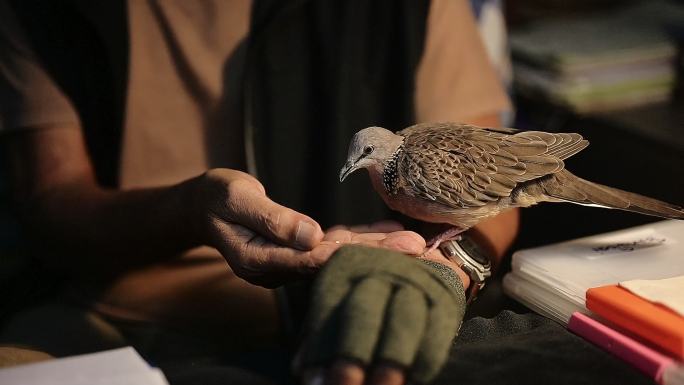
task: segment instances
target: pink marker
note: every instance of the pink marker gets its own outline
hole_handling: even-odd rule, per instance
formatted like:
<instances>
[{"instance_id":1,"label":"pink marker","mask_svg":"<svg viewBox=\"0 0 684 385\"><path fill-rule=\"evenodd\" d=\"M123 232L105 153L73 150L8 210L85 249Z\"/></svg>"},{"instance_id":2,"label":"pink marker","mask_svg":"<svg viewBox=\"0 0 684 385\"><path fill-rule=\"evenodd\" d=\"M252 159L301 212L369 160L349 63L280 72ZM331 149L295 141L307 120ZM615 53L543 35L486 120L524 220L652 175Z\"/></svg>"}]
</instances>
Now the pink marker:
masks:
<instances>
[{"instance_id":1,"label":"pink marker","mask_svg":"<svg viewBox=\"0 0 684 385\"><path fill-rule=\"evenodd\" d=\"M683 371L682 367L675 360L656 351L622 334L579 312L575 312L571 317L567 326L569 330L609 352L635 367L660 384L668 385L668 379L681 378Z\"/></svg>"}]
</instances>

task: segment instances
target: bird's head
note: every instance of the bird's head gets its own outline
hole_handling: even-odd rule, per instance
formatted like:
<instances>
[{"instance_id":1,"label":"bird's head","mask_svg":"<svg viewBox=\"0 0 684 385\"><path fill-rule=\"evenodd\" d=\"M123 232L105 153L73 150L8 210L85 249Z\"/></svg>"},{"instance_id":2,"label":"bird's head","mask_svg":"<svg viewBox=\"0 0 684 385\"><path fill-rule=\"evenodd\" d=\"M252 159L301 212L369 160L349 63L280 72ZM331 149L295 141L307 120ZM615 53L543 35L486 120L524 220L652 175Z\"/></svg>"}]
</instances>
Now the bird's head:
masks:
<instances>
[{"instance_id":1,"label":"bird's head","mask_svg":"<svg viewBox=\"0 0 684 385\"><path fill-rule=\"evenodd\" d=\"M349 175L355 171L362 168L370 169L375 168L382 169L383 165L399 147L403 143L403 138L384 128L380 127L368 127L357 132L352 139L349 146L347 159L345 164L340 171L340 183Z\"/></svg>"}]
</instances>

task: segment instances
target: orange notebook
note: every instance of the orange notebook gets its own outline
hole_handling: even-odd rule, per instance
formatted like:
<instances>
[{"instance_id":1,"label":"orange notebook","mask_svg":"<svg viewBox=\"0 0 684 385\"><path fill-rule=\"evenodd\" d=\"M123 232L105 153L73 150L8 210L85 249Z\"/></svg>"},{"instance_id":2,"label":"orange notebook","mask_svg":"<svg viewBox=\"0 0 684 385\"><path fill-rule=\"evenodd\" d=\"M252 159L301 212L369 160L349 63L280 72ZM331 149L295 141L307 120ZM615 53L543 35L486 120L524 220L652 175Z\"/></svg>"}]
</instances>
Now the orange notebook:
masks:
<instances>
[{"instance_id":1,"label":"orange notebook","mask_svg":"<svg viewBox=\"0 0 684 385\"><path fill-rule=\"evenodd\" d=\"M664 307L653 303L635 295L625 289L615 285L611 285L589 289L586 293L586 305L588 309L609 321L658 347L663 351L671 354L679 360L684 362L684 318Z\"/></svg>"}]
</instances>

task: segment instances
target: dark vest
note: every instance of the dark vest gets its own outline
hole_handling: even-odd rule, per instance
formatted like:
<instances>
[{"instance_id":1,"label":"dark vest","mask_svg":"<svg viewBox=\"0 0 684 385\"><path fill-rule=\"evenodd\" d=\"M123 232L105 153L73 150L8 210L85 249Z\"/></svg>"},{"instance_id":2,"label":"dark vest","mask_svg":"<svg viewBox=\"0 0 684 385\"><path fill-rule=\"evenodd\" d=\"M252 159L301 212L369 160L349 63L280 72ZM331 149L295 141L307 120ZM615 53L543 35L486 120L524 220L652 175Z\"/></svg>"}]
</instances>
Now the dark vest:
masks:
<instances>
[{"instance_id":1,"label":"dark vest","mask_svg":"<svg viewBox=\"0 0 684 385\"><path fill-rule=\"evenodd\" d=\"M387 218L388 211L372 189L368 178L355 175L340 185L338 179L339 170L345 160L348 142L356 131L372 124L398 130L415 122L413 97L415 74L422 53L429 2L424 0L255 0L247 43L245 86L246 131L252 134L258 175L273 200L310 215L325 226L337 223L358 223ZM117 182L126 91L128 54L128 34L125 1L64 0L60 1L13 0L12 4L45 68L75 105L82 122L89 152L100 184L115 187Z\"/></svg>"}]
</instances>

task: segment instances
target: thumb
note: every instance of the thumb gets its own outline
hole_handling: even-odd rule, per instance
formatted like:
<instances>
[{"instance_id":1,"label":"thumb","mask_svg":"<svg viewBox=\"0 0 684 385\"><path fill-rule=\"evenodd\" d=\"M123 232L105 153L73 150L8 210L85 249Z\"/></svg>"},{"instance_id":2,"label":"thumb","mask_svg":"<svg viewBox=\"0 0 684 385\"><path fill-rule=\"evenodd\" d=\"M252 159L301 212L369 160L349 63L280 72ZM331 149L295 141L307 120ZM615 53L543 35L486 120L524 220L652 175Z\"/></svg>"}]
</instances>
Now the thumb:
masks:
<instances>
[{"instance_id":1,"label":"thumb","mask_svg":"<svg viewBox=\"0 0 684 385\"><path fill-rule=\"evenodd\" d=\"M258 233L276 243L302 250L310 250L322 240L324 234L319 224L309 217L274 202L261 192L251 191L245 191L243 195L231 209L231 219L236 222Z\"/></svg>"}]
</instances>

